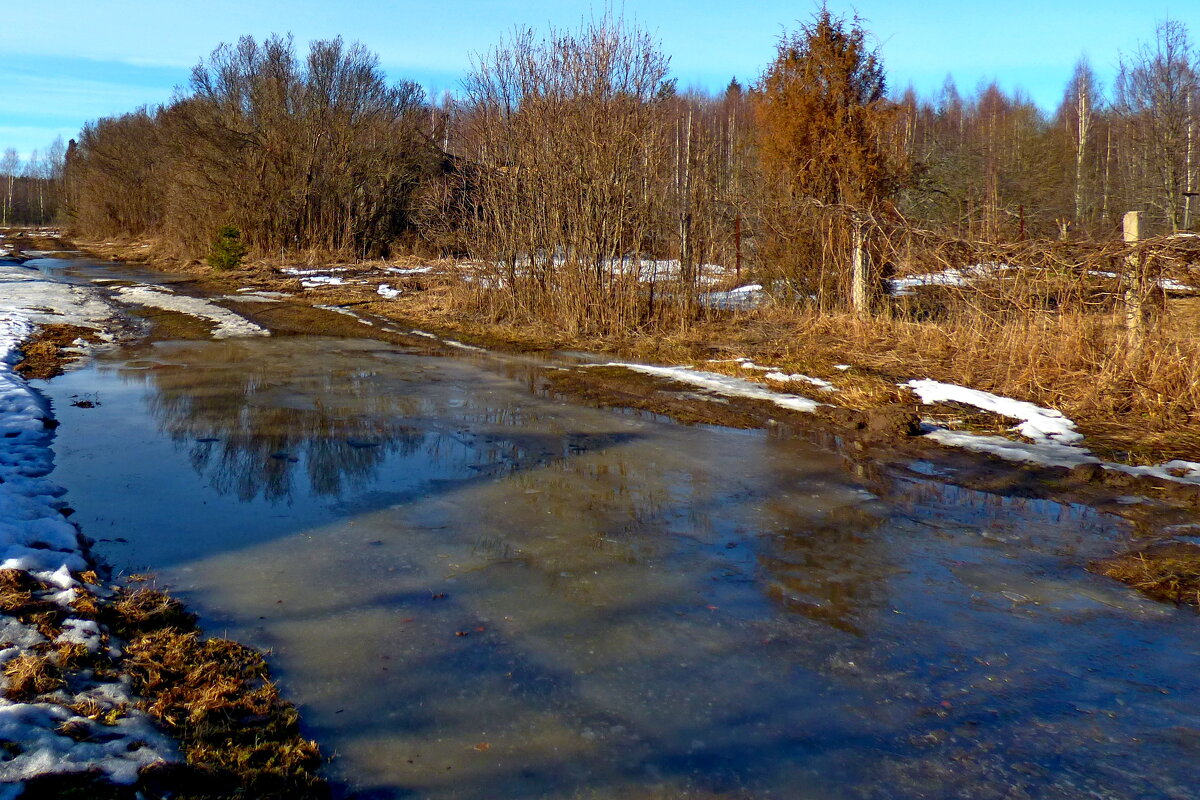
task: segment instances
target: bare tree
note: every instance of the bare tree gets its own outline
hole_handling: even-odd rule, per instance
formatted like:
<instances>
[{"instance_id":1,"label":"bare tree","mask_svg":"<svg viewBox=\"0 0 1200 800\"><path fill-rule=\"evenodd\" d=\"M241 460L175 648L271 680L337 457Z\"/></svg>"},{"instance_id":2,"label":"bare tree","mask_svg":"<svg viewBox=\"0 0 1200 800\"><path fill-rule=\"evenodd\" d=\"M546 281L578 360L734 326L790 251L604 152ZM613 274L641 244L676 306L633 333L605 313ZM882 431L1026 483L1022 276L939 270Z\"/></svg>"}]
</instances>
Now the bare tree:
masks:
<instances>
[{"instance_id":1,"label":"bare tree","mask_svg":"<svg viewBox=\"0 0 1200 800\"><path fill-rule=\"evenodd\" d=\"M7 226L13 211L13 203L14 185L20 165L20 157L15 148L7 148L0 160L0 175L5 179L6 187L2 215L0 215L0 224Z\"/></svg>"},{"instance_id":2,"label":"bare tree","mask_svg":"<svg viewBox=\"0 0 1200 800\"><path fill-rule=\"evenodd\" d=\"M1153 45L1141 45L1133 55L1122 58L1116 84L1116 109L1120 117L1124 136L1132 145L1126 165L1136 200L1157 210L1171 230L1190 226L1190 204L1184 199L1195 171L1193 104L1198 93L1197 76L1198 57L1192 46L1186 26L1177 20L1166 20L1158 25Z\"/></svg>"},{"instance_id":3,"label":"bare tree","mask_svg":"<svg viewBox=\"0 0 1200 800\"><path fill-rule=\"evenodd\" d=\"M1086 59L1081 58L1077 63L1066 91L1060 113L1075 149L1073 190L1074 220L1078 226L1084 222L1088 197L1086 163L1092 145L1096 116L1096 110L1100 94L1095 75Z\"/></svg>"},{"instance_id":4,"label":"bare tree","mask_svg":"<svg viewBox=\"0 0 1200 800\"><path fill-rule=\"evenodd\" d=\"M679 143L692 140L684 127L668 125L674 86L667 78L668 61L649 35L608 16L584 23L577 32L552 31L540 40L530 29L519 30L489 53L479 57L466 83L462 162L459 175L468 205L464 219L473 253L499 267L493 283L504 286L511 311L521 314L537 313L577 329L602 329L634 323L639 317L641 260L671 217L686 213L677 200L671 215L668 190L671 133ZM682 183L687 167L678 162L674 170Z\"/></svg>"}]
</instances>

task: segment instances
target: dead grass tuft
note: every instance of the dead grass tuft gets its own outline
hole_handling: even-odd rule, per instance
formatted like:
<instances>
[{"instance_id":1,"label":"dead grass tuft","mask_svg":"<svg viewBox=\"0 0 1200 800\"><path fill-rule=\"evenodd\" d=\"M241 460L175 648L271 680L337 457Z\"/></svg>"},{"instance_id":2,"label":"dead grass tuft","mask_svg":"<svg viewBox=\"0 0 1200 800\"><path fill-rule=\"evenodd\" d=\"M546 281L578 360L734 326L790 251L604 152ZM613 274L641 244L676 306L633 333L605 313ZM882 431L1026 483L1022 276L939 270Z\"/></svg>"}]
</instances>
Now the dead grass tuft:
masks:
<instances>
[{"instance_id":1,"label":"dead grass tuft","mask_svg":"<svg viewBox=\"0 0 1200 800\"><path fill-rule=\"evenodd\" d=\"M196 616L187 611L181 602L158 590L142 587L135 589L119 589L112 603L104 608L103 620L115 635L130 640L143 633L167 629L185 632L195 630Z\"/></svg>"},{"instance_id":2,"label":"dead grass tuft","mask_svg":"<svg viewBox=\"0 0 1200 800\"><path fill-rule=\"evenodd\" d=\"M72 672L91 667L97 660L97 654L91 653L85 645L73 642L60 642L52 653L52 659L63 672Z\"/></svg>"},{"instance_id":3,"label":"dead grass tuft","mask_svg":"<svg viewBox=\"0 0 1200 800\"><path fill-rule=\"evenodd\" d=\"M77 715L107 726L115 725L117 721L126 715L126 709L124 705L108 706L89 696L84 695L66 707Z\"/></svg>"},{"instance_id":4,"label":"dead grass tuft","mask_svg":"<svg viewBox=\"0 0 1200 800\"><path fill-rule=\"evenodd\" d=\"M45 590L47 586L24 570L14 569L2 569L0 573L0 611L9 614L17 615L38 604L34 599L34 592Z\"/></svg>"},{"instance_id":5,"label":"dead grass tuft","mask_svg":"<svg viewBox=\"0 0 1200 800\"><path fill-rule=\"evenodd\" d=\"M48 655L23 654L12 659L4 665L4 674L7 683L5 694L11 701L28 701L65 686L61 671Z\"/></svg>"},{"instance_id":6,"label":"dead grass tuft","mask_svg":"<svg viewBox=\"0 0 1200 800\"><path fill-rule=\"evenodd\" d=\"M47 590L49 587L23 570L15 569L0 570L0 612L8 614L26 623L35 625L43 636L52 639L61 633L60 623L66 615L62 608L49 600L39 599L35 593Z\"/></svg>"},{"instance_id":7,"label":"dead grass tuft","mask_svg":"<svg viewBox=\"0 0 1200 800\"><path fill-rule=\"evenodd\" d=\"M93 342L99 341L96 332L89 328L67 324L51 324L40 327L29 340L22 344L21 351L24 359L15 365L14 370L23 377L29 379L48 379L61 374L64 366L77 358L76 354L64 351L78 339Z\"/></svg>"},{"instance_id":8,"label":"dead grass tuft","mask_svg":"<svg viewBox=\"0 0 1200 800\"><path fill-rule=\"evenodd\" d=\"M1091 565L1092 570L1125 583L1154 599L1200 607L1200 546L1179 542L1172 542L1120 555Z\"/></svg>"},{"instance_id":9,"label":"dead grass tuft","mask_svg":"<svg viewBox=\"0 0 1200 800\"><path fill-rule=\"evenodd\" d=\"M126 646L125 671L132 677L134 690L144 698L143 707L181 741L189 766L205 775L205 783L238 788L239 796L262 798L326 798L327 785L314 774L322 760L317 744L300 736L298 712L282 699L269 677L269 669L261 654L236 642L220 639L203 640L194 628L194 617L184 612L178 602L154 590L140 589L122 595L116 607L136 617L127 625L140 633Z\"/></svg>"}]
</instances>

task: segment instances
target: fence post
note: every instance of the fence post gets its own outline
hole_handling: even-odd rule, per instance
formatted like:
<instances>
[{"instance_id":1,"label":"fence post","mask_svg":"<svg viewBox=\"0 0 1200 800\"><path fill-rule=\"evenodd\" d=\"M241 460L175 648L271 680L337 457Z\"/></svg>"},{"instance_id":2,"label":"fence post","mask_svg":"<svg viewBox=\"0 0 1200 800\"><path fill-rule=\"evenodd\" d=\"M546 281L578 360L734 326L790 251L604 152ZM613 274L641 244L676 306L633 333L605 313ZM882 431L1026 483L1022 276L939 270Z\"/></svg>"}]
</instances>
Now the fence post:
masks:
<instances>
[{"instance_id":1,"label":"fence post","mask_svg":"<svg viewBox=\"0 0 1200 800\"><path fill-rule=\"evenodd\" d=\"M1136 351L1140 350L1144 338L1146 321L1145 296L1145 278L1140 257L1134 252L1126 256L1124 301L1125 309L1125 324L1129 348ZM1123 237L1126 244L1134 245L1140 240L1140 212L1130 211L1123 216Z\"/></svg>"},{"instance_id":2,"label":"fence post","mask_svg":"<svg viewBox=\"0 0 1200 800\"><path fill-rule=\"evenodd\" d=\"M864 224L861 218L856 213L852 220L852 271L851 302L854 312L860 316L868 315L870 305L869 286L869 258L866 247Z\"/></svg>"}]
</instances>

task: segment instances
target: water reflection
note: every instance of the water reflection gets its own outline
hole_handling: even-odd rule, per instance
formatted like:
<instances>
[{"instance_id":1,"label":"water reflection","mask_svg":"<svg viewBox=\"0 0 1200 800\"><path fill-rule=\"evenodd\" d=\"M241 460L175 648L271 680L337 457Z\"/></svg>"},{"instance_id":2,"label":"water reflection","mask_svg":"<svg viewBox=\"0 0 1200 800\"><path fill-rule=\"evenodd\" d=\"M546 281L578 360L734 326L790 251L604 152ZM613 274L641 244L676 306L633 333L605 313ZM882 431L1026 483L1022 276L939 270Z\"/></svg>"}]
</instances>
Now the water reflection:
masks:
<instances>
[{"instance_id":1,"label":"water reflection","mask_svg":"<svg viewBox=\"0 0 1200 800\"><path fill-rule=\"evenodd\" d=\"M793 440L754 433L675 425L538 398L534 381L477 363L417 357L383 345L323 340L159 346L112 373L65 375L58 391L85 384L109 398L116 375L148 391L136 402L62 411L60 475L87 531L121 530L132 544L101 551L120 568L139 556L204 612L206 626L271 650L274 665L313 733L337 756L330 772L356 798L834 798L1184 797L1194 785L1200 690L1195 616L1155 604L1079 568L1123 535L1113 520L1078 506L999 497L868 467L847 473L841 458ZM144 489L138 503L108 501L132 482ZM158 430L143 436L143 406ZM85 413L102 426L75 426ZM128 443L115 460L111 441Z\"/></svg>"},{"instance_id":2,"label":"water reflection","mask_svg":"<svg viewBox=\"0 0 1200 800\"><path fill-rule=\"evenodd\" d=\"M786 523L788 532L771 536L762 543L759 562L766 579L766 590L771 599L786 609L850 633L862 633L861 620L888 605L887 579L896 569L885 555L889 545L879 530L887 519L869 506L844 506L816 519L803 519L792 509L781 503L774 511L778 519Z\"/></svg>"},{"instance_id":3,"label":"water reflection","mask_svg":"<svg viewBox=\"0 0 1200 800\"><path fill-rule=\"evenodd\" d=\"M282 342L253 346L236 341L220 345L175 344L157 348L159 359L135 361L120 368L122 378L149 384L147 406L162 430L188 454L189 463L217 491L247 501L260 497L273 502L288 501L297 490L296 481L304 481L302 489L320 496L336 496L369 483L389 456L411 454L421 447L427 433L411 424L423 416L422 397L391 381L387 391L378 391L378 370L372 368L369 348L346 353L346 362L326 358L298 371L294 349ZM201 386L187 365L203 349L205 377Z\"/></svg>"}]
</instances>

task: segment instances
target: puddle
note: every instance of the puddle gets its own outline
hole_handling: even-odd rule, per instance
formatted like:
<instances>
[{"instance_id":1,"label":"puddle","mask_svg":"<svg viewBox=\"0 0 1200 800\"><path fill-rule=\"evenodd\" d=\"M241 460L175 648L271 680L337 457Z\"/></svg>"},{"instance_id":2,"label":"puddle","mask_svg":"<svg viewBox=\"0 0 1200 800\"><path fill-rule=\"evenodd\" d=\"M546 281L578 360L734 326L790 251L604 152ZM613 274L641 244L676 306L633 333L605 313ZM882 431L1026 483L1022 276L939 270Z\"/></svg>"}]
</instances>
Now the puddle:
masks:
<instances>
[{"instance_id":1,"label":"puddle","mask_svg":"<svg viewBox=\"0 0 1200 800\"><path fill-rule=\"evenodd\" d=\"M436 358L370 340L281 338L165 344L112 354L43 386L59 415L57 480L104 559L123 571L154 571L201 613L206 630L267 648L286 693L300 704L308 730L334 758L329 770L343 795L361 798L948 798L1192 796L1200 762L1199 626L1194 612L1158 605L1081 568L1124 534L1113 520L1081 507L992 496L911 477L846 473L840 459L809 444L760 432L681 426L646 415L595 410L537 396L520 360ZM72 395L97 399L87 411L69 406Z\"/></svg>"}]
</instances>

